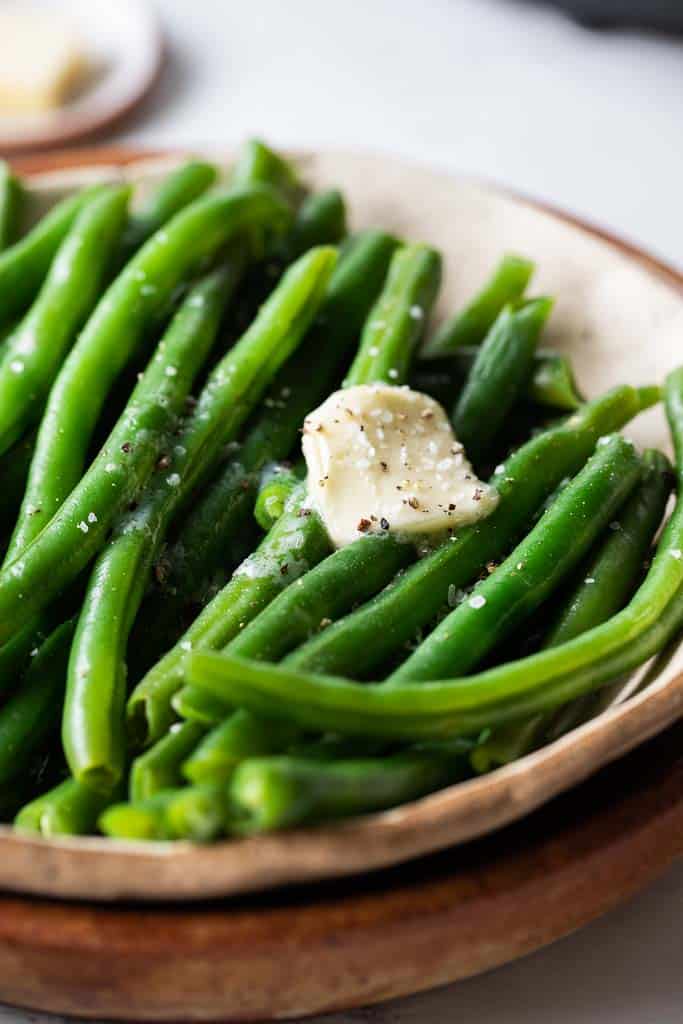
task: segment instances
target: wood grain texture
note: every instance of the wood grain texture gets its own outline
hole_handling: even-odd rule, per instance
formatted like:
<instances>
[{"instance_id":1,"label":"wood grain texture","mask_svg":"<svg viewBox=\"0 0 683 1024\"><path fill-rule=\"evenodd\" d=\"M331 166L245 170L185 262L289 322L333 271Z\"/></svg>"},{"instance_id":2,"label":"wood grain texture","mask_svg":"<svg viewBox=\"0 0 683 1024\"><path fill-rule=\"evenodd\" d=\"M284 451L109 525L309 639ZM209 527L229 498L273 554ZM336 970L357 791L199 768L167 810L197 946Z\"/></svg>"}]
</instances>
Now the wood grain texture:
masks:
<instances>
[{"instance_id":1,"label":"wood grain texture","mask_svg":"<svg viewBox=\"0 0 683 1024\"><path fill-rule=\"evenodd\" d=\"M556 796L677 720L683 706L683 680L676 655L651 687L566 738L508 768L393 811L326 828L199 848L184 844L116 844L96 838L53 843L0 833L0 885L6 890L115 901L69 904L13 895L0 896L0 999L20 1005L89 1017L135 1020L264 1020L376 1002L463 978L531 951L574 930L638 891L683 852L683 727L675 726L570 792ZM302 156L315 181L330 182L332 167L345 169L341 182L366 215L385 209L353 191L373 167L385 166L391 196L398 181L409 182L408 195L427 190L437 210L422 211L426 237L444 244L438 233L438 203L454 186L443 176L376 157ZM594 255L606 287L590 300L597 322L625 280L664 289L657 310L683 308L669 296L683 293L682 276L630 246L580 225L576 237L606 241ZM140 151L118 149L33 158L20 169L57 170L85 164L117 168L140 159ZM467 267L462 280L446 281L448 303L471 290ZM587 385L592 392L616 373L614 365L602 365ZM527 199L503 207L512 219L509 232L535 220L514 220ZM632 330L624 365L637 364L638 330ZM150 908L122 900L172 898L177 902ZM283 883L291 888L260 895L237 895ZM227 895L233 899L184 905L176 901ZM577 358L591 368L592 352L579 344ZM333 880L304 887L293 883L326 877ZM555 329L561 346L567 332L561 320ZM494 227L507 246L506 223ZM648 276L632 277L631 266L643 268ZM613 274L614 250L624 257ZM611 363L615 353L606 348L603 363ZM595 323L586 328L594 342Z\"/></svg>"}]
</instances>

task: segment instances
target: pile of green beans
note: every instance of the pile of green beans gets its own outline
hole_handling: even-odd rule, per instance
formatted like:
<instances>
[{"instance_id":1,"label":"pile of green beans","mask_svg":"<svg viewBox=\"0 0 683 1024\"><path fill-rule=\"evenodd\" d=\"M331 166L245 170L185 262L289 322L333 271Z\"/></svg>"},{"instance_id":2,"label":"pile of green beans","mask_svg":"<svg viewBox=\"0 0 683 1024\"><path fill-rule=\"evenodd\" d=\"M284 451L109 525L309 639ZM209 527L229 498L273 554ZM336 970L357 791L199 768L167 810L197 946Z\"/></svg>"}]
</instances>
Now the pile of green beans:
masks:
<instances>
[{"instance_id":1,"label":"pile of green beans","mask_svg":"<svg viewBox=\"0 0 683 1024\"><path fill-rule=\"evenodd\" d=\"M98 185L61 201L23 236L20 217L31 190L0 162L0 510L0 813L22 831L48 836L102 833L115 839L200 842L315 824L389 808L513 761L594 714L618 680L677 638L683 625L683 369L670 373L664 387L620 385L588 401L582 398L568 353L544 348L543 333L554 299L527 295L534 263L507 253L471 300L430 330L441 277L441 257L431 246L372 228L347 237L347 205L338 189L309 193L294 164L255 139L242 149L226 187L213 164L194 159L176 166L141 204L125 185ZM488 516L435 537L408 537L360 520L358 539L335 551L307 483L298 440L305 417L339 387L407 384L434 397L448 410L457 440L498 497ZM618 432L663 395L676 454L675 470L659 450L640 452ZM660 532L674 481L675 508Z\"/></svg>"}]
</instances>

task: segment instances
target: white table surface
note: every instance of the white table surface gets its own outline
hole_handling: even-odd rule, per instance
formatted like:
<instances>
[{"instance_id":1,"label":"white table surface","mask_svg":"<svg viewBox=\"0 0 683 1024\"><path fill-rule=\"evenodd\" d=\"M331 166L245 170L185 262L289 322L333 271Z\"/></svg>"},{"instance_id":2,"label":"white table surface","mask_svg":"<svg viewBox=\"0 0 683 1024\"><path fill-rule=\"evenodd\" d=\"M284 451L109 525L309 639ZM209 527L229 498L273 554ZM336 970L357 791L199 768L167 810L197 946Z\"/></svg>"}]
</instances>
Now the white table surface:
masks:
<instances>
[{"instance_id":1,"label":"white table surface","mask_svg":"<svg viewBox=\"0 0 683 1024\"><path fill-rule=\"evenodd\" d=\"M158 7L169 32L171 55L166 76L153 98L118 137L145 144L230 145L254 133L282 145L368 147L491 178L552 201L614 229L680 266L682 262L683 212L683 41L629 34L589 34L555 14L509 0L287 0L251 0L248 4L219 0L160 0ZM325 1024L439 1024L456 1019L481 1024L679 1024L683 1016L683 864L629 904L573 936L522 961L459 985L378 1008L333 1015ZM0 1007L0 1024L24 1024L48 1019Z\"/></svg>"}]
</instances>

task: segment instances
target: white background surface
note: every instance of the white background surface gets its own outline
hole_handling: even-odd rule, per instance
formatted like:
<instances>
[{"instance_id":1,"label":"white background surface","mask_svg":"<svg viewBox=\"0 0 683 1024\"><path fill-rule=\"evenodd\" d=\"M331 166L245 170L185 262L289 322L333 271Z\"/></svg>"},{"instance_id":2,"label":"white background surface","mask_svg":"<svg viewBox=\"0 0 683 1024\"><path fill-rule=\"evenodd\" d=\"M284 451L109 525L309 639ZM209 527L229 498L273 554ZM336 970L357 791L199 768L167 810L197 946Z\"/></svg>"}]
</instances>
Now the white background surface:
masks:
<instances>
[{"instance_id":1,"label":"white background surface","mask_svg":"<svg viewBox=\"0 0 683 1024\"><path fill-rule=\"evenodd\" d=\"M169 34L172 55L164 82L122 137L146 144L230 145L253 133L284 145L369 147L493 179L554 202L612 228L680 266L683 231L683 41L630 34L589 34L559 16L507 0L255 0L247 4L220 0L163 0L158 4ZM679 1024L683 1017L683 865L637 899L584 931L520 962L455 987L375 1009L334 1015L325 1024L439 1024L460 1020L480 1024ZM0 1009L0 1024L44 1019Z\"/></svg>"}]
</instances>

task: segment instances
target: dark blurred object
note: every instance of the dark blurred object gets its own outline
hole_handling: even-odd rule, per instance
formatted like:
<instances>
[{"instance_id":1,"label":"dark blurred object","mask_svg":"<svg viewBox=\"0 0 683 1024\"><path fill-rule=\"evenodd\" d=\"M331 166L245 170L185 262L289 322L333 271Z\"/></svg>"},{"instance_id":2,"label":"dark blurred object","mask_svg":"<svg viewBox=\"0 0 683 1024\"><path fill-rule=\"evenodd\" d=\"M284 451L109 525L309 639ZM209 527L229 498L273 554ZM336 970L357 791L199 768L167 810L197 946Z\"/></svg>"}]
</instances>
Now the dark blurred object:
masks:
<instances>
[{"instance_id":1,"label":"dark blurred object","mask_svg":"<svg viewBox=\"0 0 683 1024\"><path fill-rule=\"evenodd\" d=\"M602 28L633 26L666 31L683 32L683 0L534 0L538 3L543 3L562 9L585 25Z\"/></svg>"}]
</instances>

